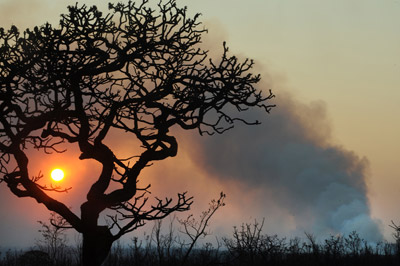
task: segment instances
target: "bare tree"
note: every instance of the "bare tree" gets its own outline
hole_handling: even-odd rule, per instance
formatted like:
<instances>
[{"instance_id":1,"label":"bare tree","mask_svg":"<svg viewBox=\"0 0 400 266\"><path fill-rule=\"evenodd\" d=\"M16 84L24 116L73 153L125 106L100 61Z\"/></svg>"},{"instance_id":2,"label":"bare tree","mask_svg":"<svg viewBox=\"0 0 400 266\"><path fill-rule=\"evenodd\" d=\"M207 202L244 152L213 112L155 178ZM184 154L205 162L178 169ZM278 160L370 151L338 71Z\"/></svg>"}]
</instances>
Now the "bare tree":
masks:
<instances>
[{"instance_id":1,"label":"bare tree","mask_svg":"<svg viewBox=\"0 0 400 266\"><path fill-rule=\"evenodd\" d=\"M232 258L241 260L250 265L254 265L257 257L262 253L263 245L263 240L264 236L262 233L263 228L265 219L264 218L260 224L256 219L253 224L250 223L242 224L240 228L234 226L233 235L233 239L225 238L223 240Z\"/></svg>"},{"instance_id":2,"label":"bare tree","mask_svg":"<svg viewBox=\"0 0 400 266\"><path fill-rule=\"evenodd\" d=\"M392 235L395 241L395 253L398 255L400 255L400 226L393 221L391 221L391 225L389 225L393 230L394 228L394 233L392 233Z\"/></svg>"},{"instance_id":3,"label":"bare tree","mask_svg":"<svg viewBox=\"0 0 400 266\"><path fill-rule=\"evenodd\" d=\"M176 218L174 215L170 220L168 226L165 233L161 232L164 230L162 228L163 220L159 220L155 221L150 236L151 243L155 246L156 257L158 261L158 265L175 265L172 258L173 258L172 254L174 250L174 244L178 238L174 233L174 222Z\"/></svg>"},{"instance_id":4,"label":"bare tree","mask_svg":"<svg viewBox=\"0 0 400 266\"><path fill-rule=\"evenodd\" d=\"M60 265L62 260L67 257L67 238L65 232L69 227L69 225L64 218L60 216L53 212L51 212L49 220L50 224L44 221L37 221L41 226L40 232L43 238L36 240L36 245L39 249L39 250L47 253L52 261L56 265Z\"/></svg>"},{"instance_id":5,"label":"bare tree","mask_svg":"<svg viewBox=\"0 0 400 266\"><path fill-rule=\"evenodd\" d=\"M348 251L349 254L353 256L359 256L362 252L362 247L363 239L361 239L359 235L356 231L352 231L352 232L348 234L348 236L344 238L344 241L345 247Z\"/></svg>"},{"instance_id":6,"label":"bare tree","mask_svg":"<svg viewBox=\"0 0 400 266\"><path fill-rule=\"evenodd\" d=\"M213 199L209 204L209 208L201 213L199 220L196 220L192 214L185 219L178 219L179 224L183 226L183 232L189 239L188 247L183 257L182 261L182 265L185 265L191 252L195 246L197 242L201 237L205 237L211 233L206 230L209 225L210 219L216 212L219 208L225 206L224 199L225 201L226 196L222 191L218 200Z\"/></svg>"},{"instance_id":7,"label":"bare tree","mask_svg":"<svg viewBox=\"0 0 400 266\"><path fill-rule=\"evenodd\" d=\"M153 162L176 156L178 146L176 138L169 131L174 126L187 130L195 129L201 134L222 133L232 127L237 120L247 124L258 124L258 121L246 121L237 113L257 106L268 112L273 106L268 102L273 96L271 92L264 96L255 86L261 77L250 72L254 62L250 60L239 61L235 56L228 55L228 49L224 43L222 56L217 60L208 59L207 51L200 48L202 34L206 32L198 20L199 14L189 18L185 9L177 7L174 0L160 1L154 10L146 0L139 3L109 4L110 14L104 15L94 7L74 5L69 7L69 13L62 15L59 26L55 28L48 24L21 32L14 25L8 30L0 29L0 163L1 181L6 183L12 193L19 197L30 197L60 215L83 236L82 248L84 265L100 265L110 251L111 245L123 235L143 225L146 221L162 219L172 213L188 210L193 200L185 193L179 194L177 200L155 198L155 203L148 202L149 186L141 188L137 186L139 176L142 170ZM36 177L29 172L29 150L36 149L46 153L60 152L72 145L79 147L81 160L95 160L102 166L101 172L87 193L87 201L82 203L80 215L73 212L66 205L50 196L48 191L66 191L57 187L47 187L39 183L40 175ZM107 144L106 137L111 133L126 132L137 138L141 144L129 158L119 158ZM98 217L106 210L115 210L115 215L110 216L111 226L99 226ZM111 233L110 227L117 229Z\"/></svg>"}]
</instances>

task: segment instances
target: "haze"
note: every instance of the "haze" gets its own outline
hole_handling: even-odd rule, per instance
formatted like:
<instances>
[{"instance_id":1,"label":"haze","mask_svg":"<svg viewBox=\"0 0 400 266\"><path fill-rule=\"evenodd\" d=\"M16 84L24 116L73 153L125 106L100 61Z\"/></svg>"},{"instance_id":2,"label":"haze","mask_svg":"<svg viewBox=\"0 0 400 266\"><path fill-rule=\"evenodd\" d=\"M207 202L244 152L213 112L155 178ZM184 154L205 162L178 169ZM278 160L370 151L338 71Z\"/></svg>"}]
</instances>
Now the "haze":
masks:
<instances>
[{"instance_id":1,"label":"haze","mask_svg":"<svg viewBox=\"0 0 400 266\"><path fill-rule=\"evenodd\" d=\"M179 131L180 149L177 157L159 163L144 174L143 180L151 182L154 195L173 195L185 189L195 196L194 212L204 209L209 199L216 197L222 189L227 195L227 206L216 216L212 226L215 233L231 233L232 226L266 217L266 229L267 233L296 234L306 230L317 234L344 233L357 229L363 237L376 240L382 236L391 241L390 221L400 221L400 214L396 204L400 196L399 160L400 110L400 36L397 29L400 24L400 1L352 0L322 1L313 0L295 1L265 0L219 0L187 1L179 0L178 4L187 6L191 13L202 13L202 20L209 31L203 42L213 56L222 52L222 41L226 40L232 53L255 59L257 71L262 74L262 88L274 90L278 107L273 110L271 115L263 118L257 113L250 114L262 120L262 127L239 127L221 136L200 138L194 135ZM48 218L48 212L31 199L18 199L2 184L0 188L0 213L3 217L0 226L0 246L31 245L37 235L37 220ZM57 24L60 14L66 12L66 6L76 1L24 0L0 0L0 26L7 28L14 24L23 29L48 22ZM80 162L76 157L76 151L72 150L49 160L54 163L61 162L72 172L69 176L86 178L98 169L89 162ZM72 207L76 208L84 197L85 183L76 179L67 182L74 188L68 195ZM33 174L51 167L38 155L31 161ZM128 152L129 142L121 142L117 135L108 142L120 153ZM79 1L88 5L96 4L102 10L107 10L102 1Z\"/></svg>"}]
</instances>

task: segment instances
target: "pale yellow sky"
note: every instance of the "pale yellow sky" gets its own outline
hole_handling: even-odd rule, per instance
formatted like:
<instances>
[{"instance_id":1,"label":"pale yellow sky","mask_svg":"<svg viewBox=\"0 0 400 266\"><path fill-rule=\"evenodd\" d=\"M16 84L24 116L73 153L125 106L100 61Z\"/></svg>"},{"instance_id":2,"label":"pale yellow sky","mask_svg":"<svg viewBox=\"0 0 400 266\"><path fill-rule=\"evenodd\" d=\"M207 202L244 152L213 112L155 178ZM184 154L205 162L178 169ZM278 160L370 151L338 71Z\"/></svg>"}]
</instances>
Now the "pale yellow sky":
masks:
<instances>
[{"instance_id":1,"label":"pale yellow sky","mask_svg":"<svg viewBox=\"0 0 400 266\"><path fill-rule=\"evenodd\" d=\"M295 1L269 0L178 0L179 5L188 5L189 11L202 13L202 20L208 25L211 37L216 35L216 41L221 41L221 36L226 39L232 52L255 59L260 69L272 77L275 94L279 97L279 89L284 88L302 102L321 101L326 103L328 117L331 121L332 135L332 143L353 151L360 156L366 156L370 162L370 179L369 190L372 209L372 215L382 220L385 227L385 234L389 239L391 231L387 226L391 220L400 221L400 212L396 204L400 199L400 143L398 139L400 135L400 1L384 0L332 0L328 1L312 0ZM66 3L73 4L77 1L64 1L36 0L0 0L0 26L7 28L12 22L22 29L47 22L56 23L59 18L59 14L66 11ZM104 1L86 0L81 3L96 4L104 7Z\"/></svg>"},{"instance_id":2,"label":"pale yellow sky","mask_svg":"<svg viewBox=\"0 0 400 266\"><path fill-rule=\"evenodd\" d=\"M327 104L328 117L332 120L333 142L370 159L370 197L373 215L380 218L386 226L392 220L400 220L400 213L395 203L399 200L400 182L400 86L400 1L355 0L321 1L317 0L291 1L270 0L234 1L223 0L217 1L189 1L188 6L202 13L204 17L216 20L226 32L231 50L255 59L274 75L278 76L280 86L286 87L299 99L305 102L321 100ZM391 234L385 226L386 236Z\"/></svg>"}]
</instances>

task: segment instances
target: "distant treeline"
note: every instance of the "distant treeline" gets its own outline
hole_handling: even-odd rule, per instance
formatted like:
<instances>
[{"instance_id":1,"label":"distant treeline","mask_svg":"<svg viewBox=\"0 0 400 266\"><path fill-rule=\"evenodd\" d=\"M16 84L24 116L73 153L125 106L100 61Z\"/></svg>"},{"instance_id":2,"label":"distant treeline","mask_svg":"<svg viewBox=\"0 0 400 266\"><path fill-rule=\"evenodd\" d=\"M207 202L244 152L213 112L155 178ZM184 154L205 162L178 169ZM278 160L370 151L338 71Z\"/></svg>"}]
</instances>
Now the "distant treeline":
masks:
<instances>
[{"instance_id":1,"label":"distant treeline","mask_svg":"<svg viewBox=\"0 0 400 266\"><path fill-rule=\"evenodd\" d=\"M113 247L111 252L103 265L110 266L130 265L135 266L186 266L199 266L224 265L228 266L273 265L305 265L309 266L318 265L361 265L365 266L374 265L384 266L400 265L400 242L382 242L374 244L366 242L356 231L344 236L340 235L332 236L322 241L317 241L314 235L306 233L304 238L295 238L289 239L263 233L263 223L256 222L234 227L232 236L220 239L215 238L214 244L204 242L200 244L193 242L195 234L189 230L175 230L172 221L167 230L161 230L161 221L155 223L151 234L145 234L142 239L134 237L130 243L124 246L118 242ZM79 244L74 247L67 245L65 234L62 230L56 230L42 223L43 228L41 232L43 237L30 251L15 251L10 250L1 255L0 266L32 265L51 266L55 265L60 266L81 265L81 256ZM203 237L210 234L204 231L198 237Z\"/></svg>"}]
</instances>

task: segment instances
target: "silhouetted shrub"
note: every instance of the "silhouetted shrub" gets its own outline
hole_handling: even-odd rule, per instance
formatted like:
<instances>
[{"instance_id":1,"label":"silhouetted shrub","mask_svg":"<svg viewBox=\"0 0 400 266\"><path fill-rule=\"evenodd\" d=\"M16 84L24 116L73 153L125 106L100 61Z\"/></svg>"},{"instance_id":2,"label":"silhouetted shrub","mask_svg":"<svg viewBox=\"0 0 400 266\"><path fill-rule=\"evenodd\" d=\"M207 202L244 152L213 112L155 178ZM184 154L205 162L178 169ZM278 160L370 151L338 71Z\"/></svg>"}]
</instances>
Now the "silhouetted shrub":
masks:
<instances>
[{"instance_id":1,"label":"silhouetted shrub","mask_svg":"<svg viewBox=\"0 0 400 266\"><path fill-rule=\"evenodd\" d=\"M18 260L18 264L22 266L51 266L52 264L51 259L48 253L38 250L30 250L21 255Z\"/></svg>"},{"instance_id":2,"label":"silhouetted shrub","mask_svg":"<svg viewBox=\"0 0 400 266\"><path fill-rule=\"evenodd\" d=\"M276 235L268 235L263 232L264 220L246 224L233 228L232 237L225 237L221 242L217 237L215 243L206 243L193 245L191 252L187 252L188 246L182 238L187 237L184 230L175 230L176 219L172 219L166 228L162 228L162 223L156 222L150 234L145 233L143 237L134 237L130 244L126 245L116 242L112 248L111 252L102 266L199 266L240 266L244 265L251 266L265 265L270 266L354 266L389 266L400 265L397 243L381 242L376 244L368 243L355 231L347 235L333 235L322 241L313 234L306 233L304 238L297 237L289 239L280 237ZM32 250L25 252L8 250L0 260L0 266L29 266L33 265L50 266L79 266L81 261L74 259L77 255L74 248L65 246L63 252L65 256L62 260L54 261L49 253L38 250Z\"/></svg>"}]
</instances>

